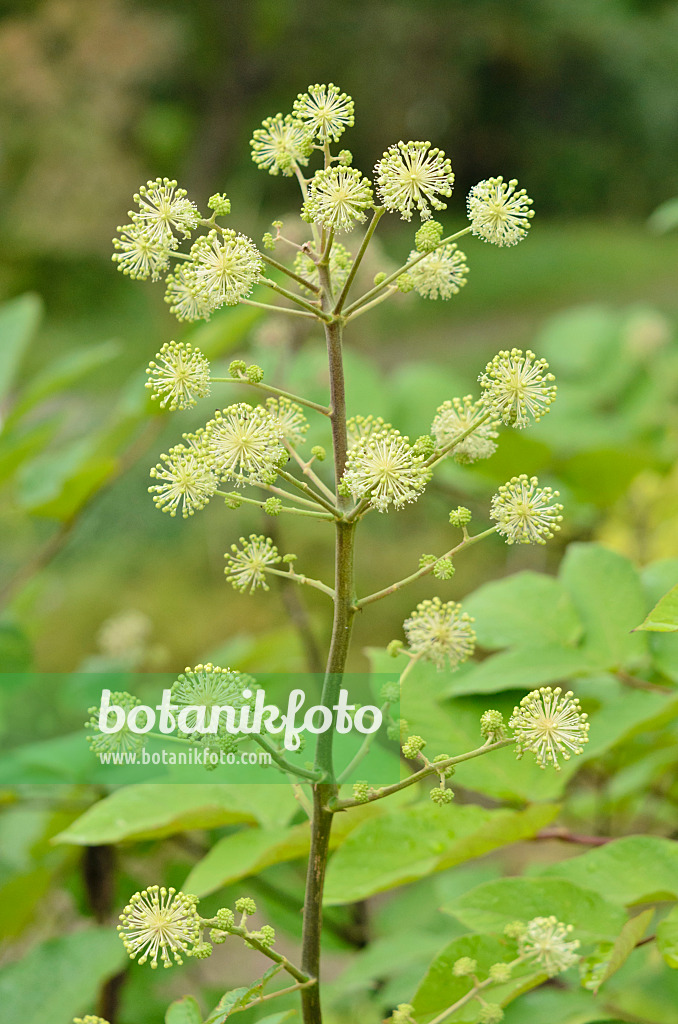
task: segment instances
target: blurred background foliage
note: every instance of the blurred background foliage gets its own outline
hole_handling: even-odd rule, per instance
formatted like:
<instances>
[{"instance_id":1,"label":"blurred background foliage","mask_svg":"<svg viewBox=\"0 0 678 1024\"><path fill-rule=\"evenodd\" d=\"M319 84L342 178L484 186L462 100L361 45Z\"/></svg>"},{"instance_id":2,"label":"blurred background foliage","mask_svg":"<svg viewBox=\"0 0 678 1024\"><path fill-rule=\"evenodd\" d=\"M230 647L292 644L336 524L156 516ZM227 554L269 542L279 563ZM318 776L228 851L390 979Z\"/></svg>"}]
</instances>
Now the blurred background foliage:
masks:
<instances>
[{"instance_id":1,"label":"blurred background foliage","mask_svg":"<svg viewBox=\"0 0 678 1024\"><path fill-rule=\"evenodd\" d=\"M677 3L666 0L349 0L251 0L226 4L218 0L6 0L0 7L0 668L57 671L84 668L176 669L210 658L243 670L301 670L321 659L328 632L327 608L308 601L308 621L287 589L244 599L224 584L222 554L241 533L277 531L284 549L298 552L300 570L330 577L329 533L212 505L186 523L157 513L147 493L148 469L171 444L210 416L214 397L188 412L165 416L146 398L143 368L166 339L191 340L220 367L236 355L260 363L275 383L325 399L324 343L317 333L244 307L220 311L208 325L181 326L167 313L160 288L123 279L110 262L110 240L141 182L160 174L177 178L204 211L209 194L226 189L233 201L232 225L257 240L277 216L302 237L295 183L258 172L249 160L248 138L264 116L290 109L296 93L314 81L334 81L356 101L356 126L345 139L365 173L397 138L429 138L450 155L458 182L444 224L462 225L467 188L490 173L516 176L534 199L537 215L527 241L508 252L467 240L470 284L448 304L399 295L351 328L347 364L351 413L374 412L414 437L428 430L438 403L476 390L476 376L496 350L517 345L547 356L560 385L559 400L542 423L524 432L503 431L496 456L470 469L448 464L425 500L397 515L367 517L359 550L359 581L370 590L414 570L421 554L449 548L448 510L462 502L485 524L490 496L512 474L525 471L560 489L567 512L562 533L545 548L515 550L493 540L465 554L451 583L422 582L364 614L357 626L353 668L366 669L365 651L400 635L403 618L432 591L458 600L486 581L525 569L555 573L569 543L596 539L648 572L653 601L673 583L678 552L678 235L653 231L647 217L678 192ZM67 791L55 804L35 794L0 817L0 836L13 836L0 864L0 919L10 961L31 950L30 977L53 977L59 963L83 964L76 1008L91 1004L97 981L123 966L119 948L103 930L84 944L76 922L92 914L101 921L151 874L180 885L206 846L206 833L181 832L161 847L143 838L128 850L114 882L107 846L52 846L49 841L92 801L92 793ZM460 930L435 911L472 886L520 868L528 854L520 852L424 881L371 909L371 949L337 988L337 1006L355 990L352 1014L367 1004L372 978L386 972L382 1009L407 996L429 957ZM648 761L643 737L629 736L627 746L594 763L570 806L570 823L611 834L638 829L670 835L676 795L662 780L674 764L659 737ZM302 889L299 864L280 864L263 876L256 891L274 922L294 934L298 924L291 909ZM125 1022L150 1020L184 982L142 978L135 968L125 990ZM649 962L632 968L625 984L649 1019L671 1024L676 995L668 982L662 996ZM389 217L362 281L396 266L412 247L413 229ZM362 904L329 912L330 954L360 949L366 940ZM522 1020L599 1020L586 992L569 991L567 1015L545 989ZM263 796L254 817L267 827L293 820L294 807L271 808ZM420 958L412 965L412 941L399 924L417 905ZM678 678L662 637L658 686ZM234 985L248 968L237 957L228 970ZM57 949L41 940L76 927ZM222 990L208 963L199 983ZM313 423L308 445L328 441ZM216 402L236 400L226 386Z\"/></svg>"}]
</instances>

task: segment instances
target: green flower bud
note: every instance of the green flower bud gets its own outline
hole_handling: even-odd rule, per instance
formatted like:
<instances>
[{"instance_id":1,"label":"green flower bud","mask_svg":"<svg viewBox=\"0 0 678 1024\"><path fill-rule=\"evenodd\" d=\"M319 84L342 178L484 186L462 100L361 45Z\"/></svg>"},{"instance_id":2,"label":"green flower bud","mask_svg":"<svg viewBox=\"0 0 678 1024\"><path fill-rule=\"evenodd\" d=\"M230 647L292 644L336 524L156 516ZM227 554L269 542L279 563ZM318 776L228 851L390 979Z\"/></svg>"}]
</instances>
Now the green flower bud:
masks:
<instances>
[{"instance_id":1,"label":"green flower bud","mask_svg":"<svg viewBox=\"0 0 678 1024\"><path fill-rule=\"evenodd\" d=\"M404 742L407 736L408 728L408 720L400 718L397 722L393 721L387 727L387 738L392 741Z\"/></svg>"},{"instance_id":2,"label":"green flower bud","mask_svg":"<svg viewBox=\"0 0 678 1024\"><path fill-rule=\"evenodd\" d=\"M383 685L380 690L380 697L381 701L391 703L397 703L400 699L400 686L398 682L388 682Z\"/></svg>"},{"instance_id":3,"label":"green flower bud","mask_svg":"<svg viewBox=\"0 0 678 1024\"><path fill-rule=\"evenodd\" d=\"M452 765L450 765L438 773L447 778L451 777L455 772L455 767ZM450 755L446 754L441 754L436 756L433 760L432 764L438 764L447 760L448 760Z\"/></svg>"},{"instance_id":4,"label":"green flower bud","mask_svg":"<svg viewBox=\"0 0 678 1024\"><path fill-rule=\"evenodd\" d=\"M213 953L213 946L209 943L203 942L194 946L191 955L198 959L207 959Z\"/></svg>"},{"instance_id":5,"label":"green flower bud","mask_svg":"<svg viewBox=\"0 0 678 1024\"><path fill-rule=\"evenodd\" d=\"M378 272L374 277L373 282L374 286L378 286L385 281L387 276L385 272Z\"/></svg>"},{"instance_id":6,"label":"green flower bud","mask_svg":"<svg viewBox=\"0 0 678 1024\"><path fill-rule=\"evenodd\" d=\"M402 650L404 646L404 641L396 639L388 643L386 650L388 655L395 658Z\"/></svg>"},{"instance_id":7,"label":"green flower bud","mask_svg":"<svg viewBox=\"0 0 678 1024\"><path fill-rule=\"evenodd\" d=\"M391 1017L391 1024L413 1024L412 1014L413 1010L413 1005L404 1003L398 1005Z\"/></svg>"},{"instance_id":8,"label":"green flower bud","mask_svg":"<svg viewBox=\"0 0 678 1024\"><path fill-rule=\"evenodd\" d=\"M283 509L283 504L281 500L272 496L264 502L263 509L267 515L279 516Z\"/></svg>"},{"instance_id":9,"label":"green flower bud","mask_svg":"<svg viewBox=\"0 0 678 1024\"><path fill-rule=\"evenodd\" d=\"M499 1004L489 1003L483 1003L479 1009L478 1020L479 1024L500 1024L504 1017L504 1012Z\"/></svg>"},{"instance_id":10,"label":"green flower bud","mask_svg":"<svg viewBox=\"0 0 678 1024\"><path fill-rule=\"evenodd\" d=\"M403 754L406 759L414 759L417 755L426 745L426 741L421 736L413 735L406 742L403 746L402 749Z\"/></svg>"},{"instance_id":11,"label":"green flower bud","mask_svg":"<svg viewBox=\"0 0 678 1024\"><path fill-rule=\"evenodd\" d=\"M362 781L354 784L352 790L354 799L361 803L369 802L370 787L367 782Z\"/></svg>"},{"instance_id":12,"label":"green flower bud","mask_svg":"<svg viewBox=\"0 0 678 1024\"><path fill-rule=\"evenodd\" d=\"M398 290L402 293L407 293L413 290L414 284L411 277L408 273L404 273L397 278L396 283Z\"/></svg>"},{"instance_id":13,"label":"green flower bud","mask_svg":"<svg viewBox=\"0 0 678 1024\"><path fill-rule=\"evenodd\" d=\"M337 156L337 160L339 164L343 166L347 166L351 165L353 157L351 152L347 149L342 149Z\"/></svg>"},{"instance_id":14,"label":"green flower bud","mask_svg":"<svg viewBox=\"0 0 678 1024\"><path fill-rule=\"evenodd\" d=\"M471 511L465 507L459 506L459 507L451 511L449 515L449 521L451 525L462 528L471 521L472 515Z\"/></svg>"},{"instance_id":15,"label":"green flower bud","mask_svg":"<svg viewBox=\"0 0 678 1024\"><path fill-rule=\"evenodd\" d=\"M236 510L242 506L242 500L238 496L230 495L224 499L225 506L232 510Z\"/></svg>"},{"instance_id":16,"label":"green flower bud","mask_svg":"<svg viewBox=\"0 0 678 1024\"><path fill-rule=\"evenodd\" d=\"M298 559L297 555L293 553L289 553L284 555L282 559L283 563L290 565Z\"/></svg>"},{"instance_id":17,"label":"green flower bud","mask_svg":"<svg viewBox=\"0 0 678 1024\"><path fill-rule=\"evenodd\" d=\"M436 446L435 439L430 434L419 436L413 444L413 448L416 454L422 454L427 457L431 455L435 450Z\"/></svg>"},{"instance_id":18,"label":"green flower bud","mask_svg":"<svg viewBox=\"0 0 678 1024\"><path fill-rule=\"evenodd\" d=\"M425 568L435 564L437 560L437 556L433 554L423 554L419 560L419 568Z\"/></svg>"},{"instance_id":19,"label":"green flower bud","mask_svg":"<svg viewBox=\"0 0 678 1024\"><path fill-rule=\"evenodd\" d=\"M256 913L256 905L254 899L247 897L240 897L235 904L235 908L237 912L250 916Z\"/></svg>"},{"instance_id":20,"label":"green flower bud","mask_svg":"<svg viewBox=\"0 0 678 1024\"><path fill-rule=\"evenodd\" d=\"M512 970L510 964L499 962L491 966L489 970L489 978L494 982L499 983L503 983L507 981L511 978Z\"/></svg>"},{"instance_id":21,"label":"green flower bud","mask_svg":"<svg viewBox=\"0 0 678 1024\"><path fill-rule=\"evenodd\" d=\"M433 575L440 580L446 580L451 579L455 572L455 568L450 558L442 558L437 560L433 568Z\"/></svg>"},{"instance_id":22,"label":"green flower bud","mask_svg":"<svg viewBox=\"0 0 678 1024\"><path fill-rule=\"evenodd\" d=\"M210 939L213 944L223 944L228 937L228 932L220 931L216 929L210 929Z\"/></svg>"},{"instance_id":23,"label":"green flower bud","mask_svg":"<svg viewBox=\"0 0 678 1024\"><path fill-rule=\"evenodd\" d=\"M473 975L477 970L477 961L469 957L465 956L458 959L453 966L453 974L458 977L463 977Z\"/></svg>"},{"instance_id":24,"label":"green flower bud","mask_svg":"<svg viewBox=\"0 0 678 1024\"><path fill-rule=\"evenodd\" d=\"M239 378L246 374L246 364L243 360L238 359L231 361L229 367L229 375L233 378Z\"/></svg>"},{"instance_id":25,"label":"green flower bud","mask_svg":"<svg viewBox=\"0 0 678 1024\"><path fill-rule=\"evenodd\" d=\"M323 446L319 445L312 446L311 453L312 455L317 461L322 462L326 459L326 450Z\"/></svg>"},{"instance_id":26,"label":"green flower bud","mask_svg":"<svg viewBox=\"0 0 678 1024\"><path fill-rule=\"evenodd\" d=\"M264 925L260 930L251 933L252 938L256 939L260 944L266 948L268 948L274 944L275 940L275 929L269 925Z\"/></svg>"},{"instance_id":27,"label":"green flower bud","mask_svg":"<svg viewBox=\"0 0 678 1024\"><path fill-rule=\"evenodd\" d=\"M272 222L272 227L276 229L276 231L278 231L282 229L283 225L283 221L281 220L276 220Z\"/></svg>"},{"instance_id":28,"label":"green flower bud","mask_svg":"<svg viewBox=\"0 0 678 1024\"><path fill-rule=\"evenodd\" d=\"M436 248L442 240L443 234L443 225L433 219L424 222L415 235L415 247L418 252L428 252Z\"/></svg>"},{"instance_id":29,"label":"green flower bud","mask_svg":"<svg viewBox=\"0 0 678 1024\"><path fill-rule=\"evenodd\" d=\"M504 934L509 938L519 940L525 935L527 926L524 922L518 921L514 921L507 924L504 929Z\"/></svg>"},{"instance_id":30,"label":"green flower bud","mask_svg":"<svg viewBox=\"0 0 678 1024\"><path fill-rule=\"evenodd\" d=\"M453 801L454 795L453 791L449 789L440 787L433 787L429 793L430 799L436 804L442 806L450 803Z\"/></svg>"},{"instance_id":31,"label":"green flower bud","mask_svg":"<svg viewBox=\"0 0 678 1024\"><path fill-rule=\"evenodd\" d=\"M224 193L220 194L218 193L211 196L208 201L208 205L209 209L213 210L216 216L224 216L229 214L231 210L231 203L226 194Z\"/></svg>"},{"instance_id":32,"label":"green flower bud","mask_svg":"<svg viewBox=\"0 0 678 1024\"><path fill-rule=\"evenodd\" d=\"M87 1014L84 1018L73 1018L73 1024L110 1024L107 1020L98 1016L91 1015Z\"/></svg>"},{"instance_id":33,"label":"green flower bud","mask_svg":"<svg viewBox=\"0 0 678 1024\"><path fill-rule=\"evenodd\" d=\"M262 243L265 249L270 250L275 249L275 241L272 236L270 232L265 232L262 238Z\"/></svg>"},{"instance_id":34,"label":"green flower bud","mask_svg":"<svg viewBox=\"0 0 678 1024\"><path fill-rule=\"evenodd\" d=\"M252 364L246 368L246 375L249 381L254 384L260 383L263 379L264 375L263 369L259 366L255 364Z\"/></svg>"},{"instance_id":35,"label":"green flower bud","mask_svg":"<svg viewBox=\"0 0 678 1024\"><path fill-rule=\"evenodd\" d=\"M228 908L221 908L217 911L216 918L219 929L228 932L230 928L234 925L235 919L233 912Z\"/></svg>"},{"instance_id":36,"label":"green flower bud","mask_svg":"<svg viewBox=\"0 0 678 1024\"><path fill-rule=\"evenodd\" d=\"M503 716L498 710L490 709L483 713L480 720L480 731L482 736L490 742L494 742L506 738L507 734Z\"/></svg>"}]
</instances>

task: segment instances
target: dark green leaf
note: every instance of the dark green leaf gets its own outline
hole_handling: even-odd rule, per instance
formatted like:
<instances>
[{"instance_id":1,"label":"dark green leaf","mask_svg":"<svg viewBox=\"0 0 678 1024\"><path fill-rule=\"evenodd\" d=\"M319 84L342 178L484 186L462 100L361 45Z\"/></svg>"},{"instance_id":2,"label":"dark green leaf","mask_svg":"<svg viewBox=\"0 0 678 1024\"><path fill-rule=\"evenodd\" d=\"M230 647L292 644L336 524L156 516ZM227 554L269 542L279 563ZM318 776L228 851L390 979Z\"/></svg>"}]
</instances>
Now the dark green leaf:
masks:
<instances>
[{"instance_id":1,"label":"dark green leaf","mask_svg":"<svg viewBox=\"0 0 678 1024\"><path fill-rule=\"evenodd\" d=\"M172 1003L168 1008L165 1015L165 1024L202 1024L202 1014L198 1004L192 996L188 995Z\"/></svg>"},{"instance_id":2,"label":"dark green leaf","mask_svg":"<svg viewBox=\"0 0 678 1024\"><path fill-rule=\"evenodd\" d=\"M474 627L481 647L496 648L519 645L554 644L559 646L574 644L582 634L582 625L570 596L559 581L547 575L526 571L483 585L463 601L464 610L475 617Z\"/></svg>"},{"instance_id":3,"label":"dark green leaf","mask_svg":"<svg viewBox=\"0 0 678 1024\"><path fill-rule=\"evenodd\" d=\"M654 914L654 909L650 908L626 921L620 933L614 942L601 957L587 958L590 981L585 986L597 993L601 986L621 968L643 937Z\"/></svg>"},{"instance_id":4,"label":"dark green leaf","mask_svg":"<svg viewBox=\"0 0 678 1024\"><path fill-rule=\"evenodd\" d=\"M567 879L580 886L604 893L608 900L625 905L630 905L660 899L678 899L678 842L658 836L632 835L615 840L575 857L543 869L542 876L554 876Z\"/></svg>"}]
</instances>

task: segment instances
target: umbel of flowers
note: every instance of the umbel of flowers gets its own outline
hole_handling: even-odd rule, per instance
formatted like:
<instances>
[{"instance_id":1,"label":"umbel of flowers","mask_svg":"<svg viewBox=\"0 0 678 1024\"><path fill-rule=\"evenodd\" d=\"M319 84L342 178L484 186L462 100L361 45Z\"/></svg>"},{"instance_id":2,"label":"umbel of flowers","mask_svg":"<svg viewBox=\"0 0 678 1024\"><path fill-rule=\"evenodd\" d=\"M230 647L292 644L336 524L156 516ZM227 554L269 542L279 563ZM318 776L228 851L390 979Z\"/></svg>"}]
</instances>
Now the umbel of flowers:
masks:
<instances>
[{"instance_id":1,"label":"umbel of flowers","mask_svg":"<svg viewBox=\"0 0 678 1024\"><path fill-rule=\"evenodd\" d=\"M443 551L424 555L408 574L367 594L354 574L356 534L362 519L375 513L392 515L422 498L435 473L448 459L464 465L493 457L504 429L525 429L548 413L557 393L547 362L527 349L501 350L479 372L477 393L450 396L432 413L429 433L412 439L370 409L348 417L342 351L355 319L399 293L413 291L425 301L452 301L468 281L473 262L457 245L466 234L503 248L525 240L533 216L532 201L514 179L491 177L473 186L466 201L467 225L449 234L439 219L454 192L454 171L447 155L428 141L397 141L387 146L371 176L355 166L351 152L336 145L354 121L354 102L334 84L317 84L298 96L289 112L268 117L252 134L252 159L260 170L298 182L304 242L291 240L278 219L257 245L250 236L223 224L232 207L225 192L210 196L205 216L174 179L158 178L141 188L114 242L117 269L135 279L164 280L166 302L178 321L208 320L219 308L242 303L303 322L324 336L328 360L328 391L325 403L292 393L265 378L263 368L236 358L225 376L217 376L203 353L182 340L165 342L148 368L146 386L162 408L177 413L221 392L229 396L197 431L180 434L151 470L153 500L159 510L188 518L216 500L227 510L245 505L272 517L303 516L334 535L335 580L319 579L263 532L233 539L225 555L225 579L243 594L268 589L271 577L281 577L321 594L332 603L333 618L322 704L335 705L356 613L427 576L443 584L453 576L458 556L486 537L499 536L508 544L543 544L560 529L563 509L556 492L525 472L510 479L491 498L484 527L473 529L471 511L461 506L448 512L452 536ZM347 795L334 769L331 732L318 735L313 767L296 768L274 749L277 767L313 789L313 829L303 917L303 959L298 969L274 950L273 929L249 930L245 921L256 909L247 897L236 905L240 921L225 907L211 920L200 918L195 897L153 885L134 896L121 916L120 934L131 956L155 966L210 955L213 946L235 934L290 973L301 995L304 1024L321 1024L319 976L323 871L334 814L431 779L430 799L443 806L455 798L448 782L459 765L511 745L519 758L530 751L543 768L580 753L588 738L588 722L573 694L542 688L521 700L508 723L492 708L481 715L477 750L427 755L425 737L411 734L404 720L389 720L389 734L398 739L411 772L398 784L375 789L358 782ZM402 625L405 639L393 641L388 650L404 664L399 682L382 693L386 718L410 671L423 660L451 672L475 653L473 621L458 602L434 596L420 602ZM458 962L453 973L474 979L467 995L435 1020L439 1023L472 998L480 1004L479 1021L496 1024L503 1012L484 992L508 979L516 964L537 961L550 977L577 960L567 925L547 916L513 928L516 956L479 979L473 963ZM369 286L360 285L359 269L382 218L390 213L419 224L397 270L378 272ZM185 671L173 688L185 702L218 700L239 681L229 669L203 665ZM326 425L327 445L304 450L310 416ZM404 1003L393 1014L393 1024L412 1024L412 1008ZM103 750L93 714L91 744ZM119 742L134 748L135 739L125 734Z\"/></svg>"}]
</instances>

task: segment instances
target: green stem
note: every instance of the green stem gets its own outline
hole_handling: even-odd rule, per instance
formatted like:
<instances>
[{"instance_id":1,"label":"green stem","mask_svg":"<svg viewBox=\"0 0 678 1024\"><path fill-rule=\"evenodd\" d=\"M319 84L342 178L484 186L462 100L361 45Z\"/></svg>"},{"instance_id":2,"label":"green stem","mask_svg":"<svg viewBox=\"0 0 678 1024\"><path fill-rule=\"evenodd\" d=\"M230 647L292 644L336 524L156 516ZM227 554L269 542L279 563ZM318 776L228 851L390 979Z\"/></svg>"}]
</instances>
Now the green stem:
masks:
<instances>
[{"instance_id":1,"label":"green stem","mask_svg":"<svg viewBox=\"0 0 678 1024\"><path fill-rule=\"evenodd\" d=\"M361 316L366 312L393 296L398 290L395 286L390 286L384 293L359 308L353 313L346 316L346 322L353 322L357 317Z\"/></svg>"},{"instance_id":2,"label":"green stem","mask_svg":"<svg viewBox=\"0 0 678 1024\"><path fill-rule=\"evenodd\" d=\"M382 292L387 286L396 280L432 252L449 243L471 232L471 227L469 226L441 240L435 248L421 253L414 257L386 278L378 285L367 292L346 309L346 317Z\"/></svg>"},{"instance_id":3,"label":"green stem","mask_svg":"<svg viewBox=\"0 0 678 1024\"><path fill-rule=\"evenodd\" d=\"M291 270L283 264L277 261L264 253L260 253L263 260L271 266L284 273L303 287L316 294L320 292L320 286L315 284L304 277Z\"/></svg>"},{"instance_id":4,"label":"green stem","mask_svg":"<svg viewBox=\"0 0 678 1024\"><path fill-rule=\"evenodd\" d=\"M307 462L303 460L296 450L290 444L286 442L285 446L302 470L302 471L328 499L332 502L334 501L334 495L330 490L311 468L311 464L312 460Z\"/></svg>"},{"instance_id":5,"label":"green stem","mask_svg":"<svg viewBox=\"0 0 678 1024\"><path fill-rule=\"evenodd\" d=\"M514 744L514 737L488 744L469 752L446 759L435 764L430 764L398 783L378 789L365 800L348 799L342 800L337 798L330 800L329 810L333 813L385 798L409 787L432 775L439 775L447 768L490 752Z\"/></svg>"},{"instance_id":6,"label":"green stem","mask_svg":"<svg viewBox=\"0 0 678 1024\"><path fill-rule=\"evenodd\" d=\"M267 752L269 753L272 759L285 773L314 782L318 782L322 775L316 771L311 771L291 763L262 735L253 734L252 739Z\"/></svg>"},{"instance_id":7,"label":"green stem","mask_svg":"<svg viewBox=\"0 0 678 1024\"><path fill-rule=\"evenodd\" d=\"M270 279L262 276L260 283L264 284L283 296L287 298L311 313L318 318L327 322L332 322L332 315L323 311L317 306L315 306L300 296L280 286Z\"/></svg>"},{"instance_id":8,"label":"green stem","mask_svg":"<svg viewBox=\"0 0 678 1024\"><path fill-rule=\"evenodd\" d=\"M358 600L355 606L357 610L365 606L390 595L401 589L406 585L419 579L433 571L435 563L431 563L412 574L381 590ZM459 544L440 556L440 558L449 558L496 532L496 527L492 527L474 536L465 538Z\"/></svg>"},{"instance_id":9,"label":"green stem","mask_svg":"<svg viewBox=\"0 0 678 1024\"><path fill-rule=\"evenodd\" d=\"M476 997L478 993L488 988L493 984L496 984L490 976L481 983L475 977L473 987L463 996L453 1004L448 1007L428 1023L431 1024L441 1024L450 1015L460 1009L469 1002ZM525 958L521 956L506 964L510 969L523 962Z\"/></svg>"},{"instance_id":10,"label":"green stem","mask_svg":"<svg viewBox=\"0 0 678 1024\"><path fill-rule=\"evenodd\" d=\"M262 309L268 312L281 313L309 320L314 319L314 315L301 310L291 309L287 307L279 306L247 299L239 299L242 304L257 308Z\"/></svg>"},{"instance_id":11,"label":"green stem","mask_svg":"<svg viewBox=\"0 0 678 1024\"><path fill-rule=\"evenodd\" d=\"M231 1015L248 1010L261 1004L292 993L317 984L316 979L311 979L305 982L300 982L282 989L263 995L242 1007L237 1007L229 1012Z\"/></svg>"},{"instance_id":12,"label":"green stem","mask_svg":"<svg viewBox=\"0 0 678 1024\"><path fill-rule=\"evenodd\" d=\"M294 515L329 521L334 521L336 516L330 513L318 512L300 508L296 508L289 506L283 506L279 511ZM238 492L224 492L217 490L215 494L226 499L230 499L242 503L252 505L264 510L266 502L246 497Z\"/></svg>"},{"instance_id":13,"label":"green stem","mask_svg":"<svg viewBox=\"0 0 678 1024\"><path fill-rule=\"evenodd\" d=\"M318 580L290 571L277 570L272 568L267 567L265 571L272 574L282 577L284 579L293 581L303 585L308 585L324 593L332 599L334 599L334 590L325 584Z\"/></svg>"},{"instance_id":14,"label":"green stem","mask_svg":"<svg viewBox=\"0 0 678 1024\"><path fill-rule=\"evenodd\" d=\"M341 292L334 308L335 315L340 313L344 305L360 264L371 239L381 218L385 212L384 207L377 207L374 211L372 219L366 231L350 272Z\"/></svg>"},{"instance_id":15,"label":"green stem","mask_svg":"<svg viewBox=\"0 0 678 1024\"><path fill-rule=\"evenodd\" d=\"M210 377L210 383L218 383L241 384L246 385L289 400L318 412L328 417L331 415L331 410L327 407L262 382L256 383L251 381L245 377Z\"/></svg>"},{"instance_id":16,"label":"green stem","mask_svg":"<svg viewBox=\"0 0 678 1024\"><path fill-rule=\"evenodd\" d=\"M279 965L297 981L309 985L316 980L313 976L307 974L293 964L284 956L259 941L254 934L250 932L243 926L232 925L228 929L228 933L243 938L248 945ZM202 919L204 926L219 929L219 924L217 918Z\"/></svg>"},{"instance_id":17,"label":"green stem","mask_svg":"<svg viewBox=\"0 0 678 1024\"><path fill-rule=\"evenodd\" d=\"M285 470L279 469L278 474L286 481L320 505L336 519L339 509L328 501L307 484L303 481L298 480Z\"/></svg>"},{"instance_id":18,"label":"green stem","mask_svg":"<svg viewBox=\"0 0 678 1024\"><path fill-rule=\"evenodd\" d=\"M457 435L449 442L441 448L436 450L426 461L425 465L432 468L442 461L450 451L476 430L492 416L492 412L490 409L479 419L464 431Z\"/></svg>"}]
</instances>

